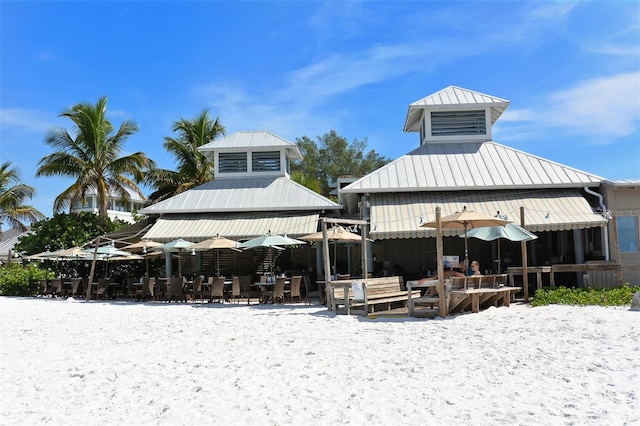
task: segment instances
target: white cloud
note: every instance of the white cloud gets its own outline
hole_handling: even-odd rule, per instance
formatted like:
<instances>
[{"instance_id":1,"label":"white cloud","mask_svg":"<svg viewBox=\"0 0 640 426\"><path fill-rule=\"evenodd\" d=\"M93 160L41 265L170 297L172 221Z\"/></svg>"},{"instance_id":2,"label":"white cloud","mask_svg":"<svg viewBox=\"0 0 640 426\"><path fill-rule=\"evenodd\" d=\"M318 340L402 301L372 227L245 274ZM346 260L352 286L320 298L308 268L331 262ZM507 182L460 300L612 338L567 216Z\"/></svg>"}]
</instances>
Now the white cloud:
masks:
<instances>
[{"instance_id":1,"label":"white cloud","mask_svg":"<svg viewBox=\"0 0 640 426\"><path fill-rule=\"evenodd\" d=\"M615 138L628 136L638 131L640 124L640 104L637 97L640 92L640 73L625 73L582 81L572 87L550 94L544 98L542 102L523 109L507 110L500 121L510 123L520 123L515 126L509 126L510 130L505 131L510 134L519 134L526 133L525 127L534 127L540 132L546 130L561 130L567 133L584 136L587 140L593 137L600 143L611 143Z\"/></svg>"},{"instance_id":2,"label":"white cloud","mask_svg":"<svg viewBox=\"0 0 640 426\"><path fill-rule=\"evenodd\" d=\"M5 127L17 127L29 132L41 133L46 131L56 124L52 117L57 117L57 114L52 114L47 112L18 108L4 108L0 110L0 126Z\"/></svg>"}]
</instances>

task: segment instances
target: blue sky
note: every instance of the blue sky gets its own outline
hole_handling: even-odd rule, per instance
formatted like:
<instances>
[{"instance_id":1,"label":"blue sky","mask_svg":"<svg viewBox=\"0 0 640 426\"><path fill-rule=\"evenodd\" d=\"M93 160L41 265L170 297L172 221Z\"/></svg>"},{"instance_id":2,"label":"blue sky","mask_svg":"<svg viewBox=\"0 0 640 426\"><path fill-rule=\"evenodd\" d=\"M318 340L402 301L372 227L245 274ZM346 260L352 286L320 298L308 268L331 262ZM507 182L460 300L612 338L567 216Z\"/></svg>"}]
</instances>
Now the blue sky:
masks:
<instances>
[{"instance_id":1,"label":"blue sky","mask_svg":"<svg viewBox=\"0 0 640 426\"><path fill-rule=\"evenodd\" d=\"M493 129L496 142L609 179L640 178L640 4L632 1L558 2L279 1L240 2L160 1L95 1L0 1L0 7L0 161L11 161L20 171L22 180L38 190L32 204L50 217L54 199L71 181L57 178L35 178L38 160L53 151L43 141L47 130L59 125L70 129L70 122L57 117L64 109L81 102L95 103L100 96L108 96L108 116L117 127L126 117L138 123L140 129L125 145L129 152L143 150L163 168L174 168L173 159L161 148L165 136L171 136L171 123L181 118L193 118L206 107L219 118L229 134L243 130L268 130L293 142L304 134L314 139L332 129L349 140L368 138L368 147L393 160L419 146L418 134L402 132L409 104L453 84L512 101L510 106Z\"/></svg>"}]
</instances>

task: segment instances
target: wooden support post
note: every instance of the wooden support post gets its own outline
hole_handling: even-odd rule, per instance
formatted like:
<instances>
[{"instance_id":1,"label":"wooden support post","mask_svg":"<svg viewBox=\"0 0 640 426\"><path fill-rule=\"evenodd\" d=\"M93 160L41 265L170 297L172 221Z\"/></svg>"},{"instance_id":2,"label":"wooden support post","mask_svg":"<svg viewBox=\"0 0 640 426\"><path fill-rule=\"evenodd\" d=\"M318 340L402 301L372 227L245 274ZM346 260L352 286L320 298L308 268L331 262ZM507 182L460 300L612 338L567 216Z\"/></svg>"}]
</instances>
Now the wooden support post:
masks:
<instances>
[{"instance_id":1,"label":"wooden support post","mask_svg":"<svg viewBox=\"0 0 640 426\"><path fill-rule=\"evenodd\" d=\"M443 248L441 220L441 211L440 207L436 207L436 233L437 231L436 240L437 261L438 277L438 281L437 288L439 296L439 304L440 316L444 318L448 314L447 310L445 289L444 282L444 270L443 257L444 255Z\"/></svg>"},{"instance_id":2,"label":"wooden support post","mask_svg":"<svg viewBox=\"0 0 640 426\"><path fill-rule=\"evenodd\" d=\"M524 296L525 302L528 302L529 298L528 278L527 261L527 246L526 241L522 241L521 244L522 257L523 279L523 284ZM520 226L524 228L525 226L525 214L523 205L520 208L520 214L521 222Z\"/></svg>"}]
</instances>

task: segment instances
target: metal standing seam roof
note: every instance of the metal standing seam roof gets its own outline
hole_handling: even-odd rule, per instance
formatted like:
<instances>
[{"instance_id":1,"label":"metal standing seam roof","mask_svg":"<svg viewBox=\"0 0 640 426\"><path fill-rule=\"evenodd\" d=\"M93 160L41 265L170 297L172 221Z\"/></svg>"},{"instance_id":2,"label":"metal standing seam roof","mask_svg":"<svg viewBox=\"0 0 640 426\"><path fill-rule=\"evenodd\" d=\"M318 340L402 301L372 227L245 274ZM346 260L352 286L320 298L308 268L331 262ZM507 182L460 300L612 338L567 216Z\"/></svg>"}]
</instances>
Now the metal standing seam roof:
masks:
<instances>
[{"instance_id":1,"label":"metal standing seam roof","mask_svg":"<svg viewBox=\"0 0 640 426\"><path fill-rule=\"evenodd\" d=\"M240 131L213 141L198 148L198 150L205 154L209 158L213 158L214 151L250 151L263 150L286 149L288 158L294 160L302 160L302 156L297 145L268 131Z\"/></svg>"},{"instance_id":2,"label":"metal standing seam roof","mask_svg":"<svg viewBox=\"0 0 640 426\"><path fill-rule=\"evenodd\" d=\"M341 190L342 193L358 193L395 192L463 190L542 188L552 188L593 186L598 187L604 179L600 177L493 142L475 142L426 144L352 183Z\"/></svg>"},{"instance_id":3,"label":"metal standing seam roof","mask_svg":"<svg viewBox=\"0 0 640 426\"><path fill-rule=\"evenodd\" d=\"M520 206L524 207L525 228L532 232L571 230L605 226L607 221L602 215L595 213L578 189L558 189L554 190L494 191L427 192L371 194L371 238L378 239L424 238L435 237L435 229L420 227L420 224L434 220L436 207L440 207L442 216L461 211L465 205L469 210L493 216L499 212L515 223L520 225ZM444 236L461 235L461 230L443 230Z\"/></svg>"},{"instance_id":4,"label":"metal standing seam roof","mask_svg":"<svg viewBox=\"0 0 640 426\"><path fill-rule=\"evenodd\" d=\"M147 207L141 210L141 214L149 215L171 213L195 213L261 211L304 211L339 210L341 206L305 187L285 177L255 178L241 177L242 178L213 180L169 199Z\"/></svg>"},{"instance_id":5,"label":"metal standing seam roof","mask_svg":"<svg viewBox=\"0 0 640 426\"><path fill-rule=\"evenodd\" d=\"M264 235L270 231L274 234L285 234L293 238L315 232L318 226L319 213L275 213L254 212L250 213L170 215L159 218L145 236L145 238L160 242L165 242L181 238L194 242L199 242L217 235L236 240L244 240Z\"/></svg>"},{"instance_id":6,"label":"metal standing seam roof","mask_svg":"<svg viewBox=\"0 0 640 426\"><path fill-rule=\"evenodd\" d=\"M433 110L470 109L474 108L483 109L490 106L491 112L491 124L494 124L510 104L510 101L493 96L455 86L450 86L442 90L412 103L409 106L404 127L404 132L416 132L420 130L420 120L425 110Z\"/></svg>"}]
</instances>

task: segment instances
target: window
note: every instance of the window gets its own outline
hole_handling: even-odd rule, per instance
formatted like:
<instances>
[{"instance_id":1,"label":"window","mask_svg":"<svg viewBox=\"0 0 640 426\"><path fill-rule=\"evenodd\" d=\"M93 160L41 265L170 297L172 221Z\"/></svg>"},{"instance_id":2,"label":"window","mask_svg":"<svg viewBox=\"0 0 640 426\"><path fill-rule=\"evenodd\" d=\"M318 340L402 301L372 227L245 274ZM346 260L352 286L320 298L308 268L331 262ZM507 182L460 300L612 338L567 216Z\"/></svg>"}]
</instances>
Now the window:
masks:
<instances>
[{"instance_id":1,"label":"window","mask_svg":"<svg viewBox=\"0 0 640 426\"><path fill-rule=\"evenodd\" d=\"M458 111L436 112L431 112L431 136L448 136L471 135L486 135L486 119L484 110L479 110L475 111Z\"/></svg>"},{"instance_id":2,"label":"window","mask_svg":"<svg viewBox=\"0 0 640 426\"><path fill-rule=\"evenodd\" d=\"M93 207L93 197L87 197L89 198L84 198L81 200L76 201L73 206L73 209L77 211L79 210L86 209L92 209Z\"/></svg>"},{"instance_id":3,"label":"window","mask_svg":"<svg viewBox=\"0 0 640 426\"><path fill-rule=\"evenodd\" d=\"M617 216L617 229L619 240L620 252L638 252L638 216Z\"/></svg>"},{"instance_id":4,"label":"window","mask_svg":"<svg viewBox=\"0 0 640 426\"><path fill-rule=\"evenodd\" d=\"M230 173L247 172L247 154L244 152L237 153L219 153L219 173Z\"/></svg>"},{"instance_id":5,"label":"window","mask_svg":"<svg viewBox=\"0 0 640 426\"><path fill-rule=\"evenodd\" d=\"M252 152L252 171L255 172L276 171L280 171L280 154L279 150L274 152Z\"/></svg>"}]
</instances>

